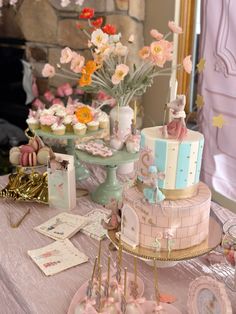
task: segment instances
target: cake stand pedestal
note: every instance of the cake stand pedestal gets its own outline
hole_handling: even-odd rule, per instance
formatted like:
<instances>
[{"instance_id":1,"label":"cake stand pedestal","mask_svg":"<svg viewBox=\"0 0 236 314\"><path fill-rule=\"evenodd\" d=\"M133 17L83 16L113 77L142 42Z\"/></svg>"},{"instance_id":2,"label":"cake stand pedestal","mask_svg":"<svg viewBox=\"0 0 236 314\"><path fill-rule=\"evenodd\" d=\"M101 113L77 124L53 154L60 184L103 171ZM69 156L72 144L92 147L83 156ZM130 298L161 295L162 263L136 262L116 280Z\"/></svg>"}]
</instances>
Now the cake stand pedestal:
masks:
<instances>
[{"instance_id":1,"label":"cake stand pedestal","mask_svg":"<svg viewBox=\"0 0 236 314\"><path fill-rule=\"evenodd\" d=\"M74 156L76 181L81 181L88 178L90 174L88 170L82 165L77 157L75 150L75 145L77 144L74 142L84 142L97 138L101 139L103 138L107 138L109 135L109 130L107 129L100 129L100 130L92 132L93 131L89 131L84 135L79 136L72 133L65 133L65 135L58 135L40 130L35 130L34 133L39 136L43 138L46 138L54 140L66 140L67 144L65 148L67 153L67 154L72 155Z\"/></svg>"},{"instance_id":2,"label":"cake stand pedestal","mask_svg":"<svg viewBox=\"0 0 236 314\"><path fill-rule=\"evenodd\" d=\"M154 260L162 262L168 262L166 265L172 266L172 262L175 262L192 259L208 253L213 250L221 243L222 239L222 228L220 224L212 217L210 217L209 226L209 230L208 237L203 242L196 246L180 250L173 250L169 252L162 250L158 252L153 249L150 249L138 246L135 248L133 248L121 240L123 251L131 255L136 256L145 261L149 261ZM115 247L119 249L119 240L116 235L117 231L113 230L108 232L108 237Z\"/></svg>"},{"instance_id":3,"label":"cake stand pedestal","mask_svg":"<svg viewBox=\"0 0 236 314\"><path fill-rule=\"evenodd\" d=\"M108 204L112 198L113 199L120 200L122 197L123 188L118 179L116 174L117 168L119 165L138 160L139 156L139 152L134 154L129 153L125 150L115 152L111 157L103 157L95 156L91 155L84 151L76 150L76 154L78 158L82 161L89 163L98 165L105 166L106 170L106 178L105 182L99 185L99 186L91 195L92 200L97 203L104 205Z\"/></svg>"}]
</instances>

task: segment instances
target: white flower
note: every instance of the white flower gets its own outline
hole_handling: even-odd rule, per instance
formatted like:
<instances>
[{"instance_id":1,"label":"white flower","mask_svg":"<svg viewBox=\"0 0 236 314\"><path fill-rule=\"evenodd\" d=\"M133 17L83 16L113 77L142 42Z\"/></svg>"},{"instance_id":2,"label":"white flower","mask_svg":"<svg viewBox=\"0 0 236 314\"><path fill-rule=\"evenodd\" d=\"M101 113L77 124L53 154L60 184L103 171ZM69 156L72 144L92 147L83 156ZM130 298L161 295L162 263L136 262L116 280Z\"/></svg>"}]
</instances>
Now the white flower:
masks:
<instances>
[{"instance_id":1,"label":"white flower","mask_svg":"<svg viewBox=\"0 0 236 314\"><path fill-rule=\"evenodd\" d=\"M77 5L78 5L82 6L84 2L84 0L76 0L75 3Z\"/></svg>"},{"instance_id":2,"label":"white flower","mask_svg":"<svg viewBox=\"0 0 236 314\"><path fill-rule=\"evenodd\" d=\"M108 34L104 33L101 29L98 29L94 31L91 36L91 41L95 46L99 47L107 43L109 38Z\"/></svg>"},{"instance_id":3,"label":"white flower","mask_svg":"<svg viewBox=\"0 0 236 314\"><path fill-rule=\"evenodd\" d=\"M121 33L117 33L119 34L111 35L110 34L109 41L111 43L115 43L119 42L121 37Z\"/></svg>"},{"instance_id":4,"label":"white flower","mask_svg":"<svg viewBox=\"0 0 236 314\"><path fill-rule=\"evenodd\" d=\"M70 0L61 0L61 5L62 7L66 7L71 3Z\"/></svg>"},{"instance_id":5,"label":"white flower","mask_svg":"<svg viewBox=\"0 0 236 314\"><path fill-rule=\"evenodd\" d=\"M128 48L120 43L119 41L116 45L114 53L119 56L126 56L128 52Z\"/></svg>"}]
</instances>

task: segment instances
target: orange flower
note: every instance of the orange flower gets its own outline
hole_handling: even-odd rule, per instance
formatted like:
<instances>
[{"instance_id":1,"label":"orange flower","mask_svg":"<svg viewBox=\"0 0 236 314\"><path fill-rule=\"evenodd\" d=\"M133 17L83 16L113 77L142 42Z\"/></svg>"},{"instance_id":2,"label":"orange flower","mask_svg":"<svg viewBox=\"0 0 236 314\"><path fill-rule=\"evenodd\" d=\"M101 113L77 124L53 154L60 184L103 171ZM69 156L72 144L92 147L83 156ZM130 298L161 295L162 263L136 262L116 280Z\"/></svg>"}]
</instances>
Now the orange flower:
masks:
<instances>
[{"instance_id":1,"label":"orange flower","mask_svg":"<svg viewBox=\"0 0 236 314\"><path fill-rule=\"evenodd\" d=\"M93 116L91 111L88 107L84 106L83 107L79 107L76 111L75 114L77 118L77 119L80 123L84 123L85 124L92 121L93 120Z\"/></svg>"},{"instance_id":2,"label":"orange flower","mask_svg":"<svg viewBox=\"0 0 236 314\"><path fill-rule=\"evenodd\" d=\"M82 87L90 85L92 82L92 78L90 74L85 73L84 74L82 70L83 75L82 73L82 75L79 81L79 85Z\"/></svg>"},{"instance_id":3,"label":"orange flower","mask_svg":"<svg viewBox=\"0 0 236 314\"><path fill-rule=\"evenodd\" d=\"M103 32L107 33L109 35L114 35L116 32L116 28L115 26L110 24L107 24L103 27L102 28Z\"/></svg>"},{"instance_id":4,"label":"orange flower","mask_svg":"<svg viewBox=\"0 0 236 314\"><path fill-rule=\"evenodd\" d=\"M90 75L94 73L96 71L97 67L96 63L92 60L91 60L87 62L85 68L86 74Z\"/></svg>"},{"instance_id":5,"label":"orange flower","mask_svg":"<svg viewBox=\"0 0 236 314\"><path fill-rule=\"evenodd\" d=\"M101 27L101 26L103 22L103 18L101 17L99 18L98 18L92 22L92 24L96 29Z\"/></svg>"}]
</instances>

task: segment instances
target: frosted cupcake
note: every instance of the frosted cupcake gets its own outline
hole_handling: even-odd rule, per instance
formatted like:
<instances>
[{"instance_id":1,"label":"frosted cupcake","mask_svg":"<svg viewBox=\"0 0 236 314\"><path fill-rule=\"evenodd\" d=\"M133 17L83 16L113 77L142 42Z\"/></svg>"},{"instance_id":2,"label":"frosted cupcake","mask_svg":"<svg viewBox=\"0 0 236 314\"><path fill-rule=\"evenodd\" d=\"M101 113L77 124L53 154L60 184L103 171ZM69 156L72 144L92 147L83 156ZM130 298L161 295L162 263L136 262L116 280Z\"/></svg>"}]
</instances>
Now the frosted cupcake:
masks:
<instances>
[{"instance_id":1,"label":"frosted cupcake","mask_svg":"<svg viewBox=\"0 0 236 314\"><path fill-rule=\"evenodd\" d=\"M99 126L99 128L104 129L108 128L109 126L109 119L108 115L104 112L101 112L101 113L98 118Z\"/></svg>"},{"instance_id":2,"label":"frosted cupcake","mask_svg":"<svg viewBox=\"0 0 236 314\"><path fill-rule=\"evenodd\" d=\"M99 122L94 120L95 121L88 122L87 125L89 131L97 131L99 127Z\"/></svg>"},{"instance_id":3,"label":"frosted cupcake","mask_svg":"<svg viewBox=\"0 0 236 314\"><path fill-rule=\"evenodd\" d=\"M79 135L85 135L86 133L87 128L85 124L81 123L77 122L79 123L74 124L73 126L74 134Z\"/></svg>"},{"instance_id":4,"label":"frosted cupcake","mask_svg":"<svg viewBox=\"0 0 236 314\"><path fill-rule=\"evenodd\" d=\"M73 132L73 127L72 123L74 119L74 115L66 115L63 120L63 124L64 124L66 128L66 132Z\"/></svg>"},{"instance_id":5,"label":"frosted cupcake","mask_svg":"<svg viewBox=\"0 0 236 314\"><path fill-rule=\"evenodd\" d=\"M29 117L26 121L30 129L33 130L39 129L40 125L38 118L33 117Z\"/></svg>"},{"instance_id":6,"label":"frosted cupcake","mask_svg":"<svg viewBox=\"0 0 236 314\"><path fill-rule=\"evenodd\" d=\"M55 115L60 118L64 118L66 116L66 112L65 107L61 107L59 108L55 111Z\"/></svg>"},{"instance_id":7,"label":"frosted cupcake","mask_svg":"<svg viewBox=\"0 0 236 314\"><path fill-rule=\"evenodd\" d=\"M40 120L40 126L42 130L46 132L50 132L52 131L51 126L58 121L58 118L56 116L47 114L48 115L41 115Z\"/></svg>"},{"instance_id":8,"label":"frosted cupcake","mask_svg":"<svg viewBox=\"0 0 236 314\"><path fill-rule=\"evenodd\" d=\"M58 135L64 135L66 130L66 128L64 124L60 124L57 122L55 123L51 126L51 128L53 132L53 134Z\"/></svg>"}]
</instances>

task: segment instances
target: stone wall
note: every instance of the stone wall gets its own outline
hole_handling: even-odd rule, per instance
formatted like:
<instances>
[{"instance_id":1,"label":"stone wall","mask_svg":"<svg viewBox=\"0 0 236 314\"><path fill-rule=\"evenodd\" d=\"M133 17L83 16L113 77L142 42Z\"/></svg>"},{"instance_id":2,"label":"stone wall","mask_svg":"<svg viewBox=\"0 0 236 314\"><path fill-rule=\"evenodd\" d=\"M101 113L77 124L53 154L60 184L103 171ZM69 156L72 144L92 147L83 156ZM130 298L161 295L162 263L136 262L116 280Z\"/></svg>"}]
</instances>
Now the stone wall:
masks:
<instances>
[{"instance_id":1,"label":"stone wall","mask_svg":"<svg viewBox=\"0 0 236 314\"><path fill-rule=\"evenodd\" d=\"M10 9L3 9L3 22L0 26L0 37L13 37L25 39L27 48L26 52L27 58L32 64L41 94L50 86L55 87L64 81L60 78L53 78L48 81L41 76L41 71L46 61L55 66L59 59L61 48L67 46L79 51L84 55L88 57L89 52L86 48L87 38L76 27L76 22L78 22L78 11L81 7L73 5L63 8L59 5L59 0L21 0L18 5L15 13ZM135 61L135 55L139 49L143 46L143 24L145 12L145 0L85 0L83 7L92 6L96 12L96 17L103 16L106 23L116 24L118 31L122 31L123 39L127 40L131 34L135 34L135 40L132 51L132 60Z\"/></svg>"}]
</instances>

